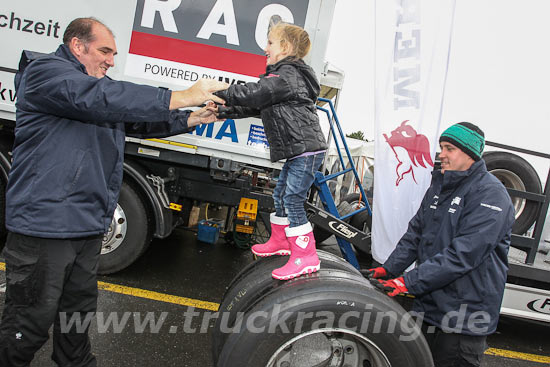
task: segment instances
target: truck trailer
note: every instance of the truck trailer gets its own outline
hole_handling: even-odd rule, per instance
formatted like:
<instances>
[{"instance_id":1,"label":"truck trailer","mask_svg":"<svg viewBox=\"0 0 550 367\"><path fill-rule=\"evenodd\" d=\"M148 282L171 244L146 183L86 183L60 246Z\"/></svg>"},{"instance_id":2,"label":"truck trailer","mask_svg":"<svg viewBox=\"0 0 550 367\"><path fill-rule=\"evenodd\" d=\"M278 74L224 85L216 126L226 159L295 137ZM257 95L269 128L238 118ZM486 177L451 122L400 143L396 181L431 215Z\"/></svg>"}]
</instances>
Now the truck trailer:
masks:
<instances>
[{"instance_id":1,"label":"truck trailer","mask_svg":"<svg viewBox=\"0 0 550 367\"><path fill-rule=\"evenodd\" d=\"M331 73L324 60L335 0L267 1L238 0L234 1L218 0L200 1L178 0L70 1L56 0L45 4L30 0L4 1L0 15L1 50L0 67L0 190L4 192L10 165L14 135L16 90L13 84L23 50L51 54L62 42L63 32L71 20L92 15L112 29L118 49L114 67L109 72L110 78L178 90L185 89L201 78L210 78L234 84L256 81L265 70L264 50L270 22L285 21L305 27L312 41L312 49L306 60L314 69L319 79L331 84ZM162 139L141 139L126 137L123 185L111 225L104 238L99 269L100 274L109 274L123 269L133 263L147 248L152 238L166 238L177 225L187 225L193 206L203 203L233 207L238 206L242 197L257 200L259 207L266 211L273 207L271 196L265 190L274 171L281 168L280 162L272 163L269 158L269 148L260 119L248 118L198 126L193 132ZM1 228L4 236L4 209L0 215ZM326 87L322 91L329 93L332 88Z\"/></svg>"}]
</instances>

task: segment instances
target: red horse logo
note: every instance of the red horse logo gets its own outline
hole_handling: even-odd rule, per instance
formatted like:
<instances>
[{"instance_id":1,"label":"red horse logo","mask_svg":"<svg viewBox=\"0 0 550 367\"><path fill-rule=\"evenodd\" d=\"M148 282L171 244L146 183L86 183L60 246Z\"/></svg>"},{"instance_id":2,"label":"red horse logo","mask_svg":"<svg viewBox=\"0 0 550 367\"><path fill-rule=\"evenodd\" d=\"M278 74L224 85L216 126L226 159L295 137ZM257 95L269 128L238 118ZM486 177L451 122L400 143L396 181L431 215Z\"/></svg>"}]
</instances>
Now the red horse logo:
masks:
<instances>
[{"instance_id":1,"label":"red horse logo","mask_svg":"<svg viewBox=\"0 0 550 367\"><path fill-rule=\"evenodd\" d=\"M404 120L401 125L391 132L391 136L383 135L395 154L398 163L396 167L397 180L396 185L397 187L407 173L411 173L412 179L416 183L413 166L416 167L420 166L427 169L425 162L433 168L434 164L431 158L429 140L423 134L418 134L412 126L406 124L409 120ZM402 152L408 153L408 160L406 155ZM403 148L396 150L396 147Z\"/></svg>"}]
</instances>

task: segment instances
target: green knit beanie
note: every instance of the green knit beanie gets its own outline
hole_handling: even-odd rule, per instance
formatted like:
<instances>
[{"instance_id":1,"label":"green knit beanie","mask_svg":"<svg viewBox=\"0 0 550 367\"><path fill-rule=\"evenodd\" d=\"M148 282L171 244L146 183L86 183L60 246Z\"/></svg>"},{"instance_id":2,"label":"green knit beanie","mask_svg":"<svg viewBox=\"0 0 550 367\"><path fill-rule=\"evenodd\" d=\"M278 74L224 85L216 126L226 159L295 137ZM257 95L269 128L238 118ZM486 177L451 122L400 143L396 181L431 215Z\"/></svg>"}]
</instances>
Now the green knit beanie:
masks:
<instances>
[{"instance_id":1,"label":"green knit beanie","mask_svg":"<svg viewBox=\"0 0 550 367\"><path fill-rule=\"evenodd\" d=\"M485 140L483 131L473 124L468 122L462 122L455 124L445 130L440 137L439 142L446 141L456 146L476 161L480 160L485 146Z\"/></svg>"}]
</instances>

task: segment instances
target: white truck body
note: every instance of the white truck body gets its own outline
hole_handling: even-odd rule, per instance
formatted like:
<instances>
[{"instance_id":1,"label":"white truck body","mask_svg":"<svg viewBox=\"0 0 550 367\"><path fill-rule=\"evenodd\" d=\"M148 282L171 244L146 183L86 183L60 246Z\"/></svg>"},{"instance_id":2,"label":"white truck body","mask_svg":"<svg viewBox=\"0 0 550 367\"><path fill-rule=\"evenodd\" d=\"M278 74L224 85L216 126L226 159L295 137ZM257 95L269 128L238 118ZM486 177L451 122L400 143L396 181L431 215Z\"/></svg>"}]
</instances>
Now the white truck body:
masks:
<instances>
[{"instance_id":1,"label":"white truck body","mask_svg":"<svg viewBox=\"0 0 550 367\"><path fill-rule=\"evenodd\" d=\"M118 51L115 61L116 65L107 73L112 79L164 87L176 90L187 88L200 77L214 78L233 83L255 81L264 68L263 50L269 20L273 14L302 26L308 31L314 44L307 60L325 85L341 88L342 79L328 72L324 58L336 0L205 0L200 2L188 0L120 0L116 1L52 0L45 2L34 0L0 0L0 122L15 122L15 99L14 76L23 49L47 53L53 52L62 42L63 31L71 20L78 17L94 16L110 27L115 35ZM137 153L146 158L160 158L163 151L223 159L266 168L280 168L280 163L271 163L261 121L257 119L238 120L198 127L195 132L162 139L143 139L127 138L127 142L139 145ZM550 291L508 283L506 289L502 309L503 314L550 322ZM368 182L371 177L373 152L361 144L352 152L363 175ZM550 274L550 263L538 255L535 265L524 265L522 260L509 259L512 264L539 269ZM327 168L331 173L338 156L332 150L327 159ZM342 186L353 189L341 177L333 189L339 193ZM0 155L5 180L8 155ZM158 222L155 235L165 237L172 229L159 230Z\"/></svg>"},{"instance_id":2,"label":"white truck body","mask_svg":"<svg viewBox=\"0 0 550 367\"><path fill-rule=\"evenodd\" d=\"M321 78L324 65L324 58L335 0L287 0L283 1L215 0L197 2L188 0L162 0L78 1L56 0L42 2L35 0L1 0L0 21L0 118L15 120L15 93L13 71L17 69L22 49L48 53L53 52L62 42L63 32L70 21L78 17L94 16L111 28L115 36L118 50L114 67L107 73L111 78L179 90L187 88L200 78L212 78L234 83L241 83L258 80L257 76L265 71L264 47L270 18L276 16L304 27L312 38L312 50L306 60ZM269 162L269 150L261 121L257 119L244 119L236 121L231 120L197 128L193 133L178 135L165 140L150 141L134 139L128 140L151 146L151 150L143 150L145 155L156 155L158 148L229 159L249 164L275 168L281 165Z\"/></svg>"},{"instance_id":3,"label":"white truck body","mask_svg":"<svg viewBox=\"0 0 550 367\"><path fill-rule=\"evenodd\" d=\"M336 0L120 0L116 1L54 0L45 2L36 0L0 0L0 180L0 190L4 189L7 182L14 136L16 95L14 79L23 50L52 54L62 42L63 34L68 24L75 18L92 16L106 24L115 36L118 54L108 76L114 79L178 90L186 89L200 78L212 78L234 84L257 81L259 75L265 72L265 48L270 21L280 20L302 26L309 34L313 46L305 61L312 66L321 82L327 74L332 87L334 73L328 70L324 58ZM236 207L243 195L259 200L259 207L271 211L272 203L271 196L258 186L258 182L268 184L269 174L280 168L282 163L270 161L269 148L260 119L248 118L198 126L193 132L161 139L143 139L127 138L124 168L124 180L118 205L114 215L121 223L114 220L105 238L100 265L100 273L111 273L122 269L130 264L144 251L152 237L165 238L175 226L189 223L191 208L203 202ZM134 202L141 202L141 210L129 209ZM5 235L5 227L0 225L0 236ZM126 241L132 234L138 238ZM141 228L143 233L135 235ZM3 225L3 212L0 219Z\"/></svg>"}]
</instances>

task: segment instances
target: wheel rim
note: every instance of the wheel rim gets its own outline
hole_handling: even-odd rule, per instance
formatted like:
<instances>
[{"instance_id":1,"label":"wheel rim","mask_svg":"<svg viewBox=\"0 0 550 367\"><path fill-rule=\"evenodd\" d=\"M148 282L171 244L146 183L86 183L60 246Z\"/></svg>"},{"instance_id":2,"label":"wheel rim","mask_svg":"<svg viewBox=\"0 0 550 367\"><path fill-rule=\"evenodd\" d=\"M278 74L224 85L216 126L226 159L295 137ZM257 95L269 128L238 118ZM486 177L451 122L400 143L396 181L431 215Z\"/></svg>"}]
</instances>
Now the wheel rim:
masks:
<instances>
[{"instance_id":1,"label":"wheel rim","mask_svg":"<svg viewBox=\"0 0 550 367\"><path fill-rule=\"evenodd\" d=\"M121 245L124 240L126 234L127 228L127 222L126 217L124 211L118 203L114 213L113 218L109 227L108 232L104 235L101 252L102 255L107 254L117 249Z\"/></svg>"},{"instance_id":2,"label":"wheel rim","mask_svg":"<svg viewBox=\"0 0 550 367\"><path fill-rule=\"evenodd\" d=\"M313 330L299 335L289 341L280 347L271 357L266 367L289 367L295 365L302 357L307 359L310 363L314 361L315 365L331 367L336 366L363 367L363 366L382 367L391 367L389 360L383 352L374 342L362 335L350 330L335 328L326 328Z\"/></svg>"},{"instance_id":3,"label":"wheel rim","mask_svg":"<svg viewBox=\"0 0 550 367\"><path fill-rule=\"evenodd\" d=\"M513 172L505 169L495 169L490 171L498 179L502 182L505 187L521 191L527 191L524 184L520 177ZM517 197L511 197L514 206L516 219L521 215L525 208L526 204L526 199L521 198Z\"/></svg>"}]
</instances>

